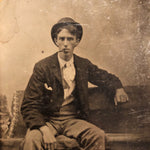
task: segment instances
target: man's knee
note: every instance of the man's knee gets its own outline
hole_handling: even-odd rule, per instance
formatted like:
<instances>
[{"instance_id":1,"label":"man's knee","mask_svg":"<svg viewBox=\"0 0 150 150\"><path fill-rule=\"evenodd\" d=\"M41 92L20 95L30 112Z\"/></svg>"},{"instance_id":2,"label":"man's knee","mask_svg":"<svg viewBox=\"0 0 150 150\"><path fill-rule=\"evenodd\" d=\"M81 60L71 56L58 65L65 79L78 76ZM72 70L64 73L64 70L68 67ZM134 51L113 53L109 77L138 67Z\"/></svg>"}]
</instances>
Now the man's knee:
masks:
<instances>
[{"instance_id":1,"label":"man's knee","mask_svg":"<svg viewBox=\"0 0 150 150\"><path fill-rule=\"evenodd\" d=\"M28 130L26 134L25 138L20 145L20 149L18 150L38 150L36 149L42 150L42 134L39 130L35 129L36 130Z\"/></svg>"},{"instance_id":2,"label":"man's knee","mask_svg":"<svg viewBox=\"0 0 150 150\"><path fill-rule=\"evenodd\" d=\"M89 135L87 136L91 136L90 137L98 140L99 139L103 139L104 141L105 137L105 133L104 130L101 129L97 127L92 127L94 128L90 128L89 131Z\"/></svg>"},{"instance_id":3,"label":"man's knee","mask_svg":"<svg viewBox=\"0 0 150 150\"><path fill-rule=\"evenodd\" d=\"M105 148L105 132L101 129L100 129L97 127L92 127L88 129L82 134L81 138L81 142L80 140L81 144L81 147L83 147L88 150L90 149L95 150L104 150Z\"/></svg>"},{"instance_id":4,"label":"man's knee","mask_svg":"<svg viewBox=\"0 0 150 150\"><path fill-rule=\"evenodd\" d=\"M42 133L37 129L33 129L35 130L28 130L25 138L26 143L28 140L29 142L33 141L37 141L41 142L42 140Z\"/></svg>"}]
</instances>

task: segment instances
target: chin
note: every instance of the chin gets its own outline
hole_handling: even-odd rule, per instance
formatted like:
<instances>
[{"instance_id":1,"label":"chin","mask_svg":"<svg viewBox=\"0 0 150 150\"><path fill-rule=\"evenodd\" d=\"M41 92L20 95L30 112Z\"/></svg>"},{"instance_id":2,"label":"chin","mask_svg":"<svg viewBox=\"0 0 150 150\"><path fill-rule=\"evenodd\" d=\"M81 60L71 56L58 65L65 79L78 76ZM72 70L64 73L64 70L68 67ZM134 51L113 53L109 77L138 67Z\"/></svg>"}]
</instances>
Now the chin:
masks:
<instances>
[{"instance_id":1,"label":"chin","mask_svg":"<svg viewBox=\"0 0 150 150\"><path fill-rule=\"evenodd\" d=\"M66 56L63 58L67 61L69 61L71 58L71 56Z\"/></svg>"}]
</instances>

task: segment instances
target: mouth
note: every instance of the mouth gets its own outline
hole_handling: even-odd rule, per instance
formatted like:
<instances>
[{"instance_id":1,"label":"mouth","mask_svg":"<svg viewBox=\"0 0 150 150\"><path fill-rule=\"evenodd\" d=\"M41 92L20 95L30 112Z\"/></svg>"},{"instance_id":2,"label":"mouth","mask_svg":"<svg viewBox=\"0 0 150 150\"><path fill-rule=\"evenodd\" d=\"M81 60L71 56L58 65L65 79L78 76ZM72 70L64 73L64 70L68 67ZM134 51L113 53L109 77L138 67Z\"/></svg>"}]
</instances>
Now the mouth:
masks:
<instances>
[{"instance_id":1,"label":"mouth","mask_svg":"<svg viewBox=\"0 0 150 150\"><path fill-rule=\"evenodd\" d=\"M58 52L64 52L65 54L69 53L70 50L68 49L63 49L60 51Z\"/></svg>"}]
</instances>

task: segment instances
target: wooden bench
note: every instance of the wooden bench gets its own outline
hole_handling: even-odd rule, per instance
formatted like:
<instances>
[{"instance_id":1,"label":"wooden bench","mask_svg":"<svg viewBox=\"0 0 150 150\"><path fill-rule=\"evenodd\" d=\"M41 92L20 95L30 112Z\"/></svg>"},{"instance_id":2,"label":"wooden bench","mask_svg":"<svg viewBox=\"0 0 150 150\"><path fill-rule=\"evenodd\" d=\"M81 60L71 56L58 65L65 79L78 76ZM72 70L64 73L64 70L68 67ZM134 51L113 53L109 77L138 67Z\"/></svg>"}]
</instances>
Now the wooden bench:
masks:
<instances>
[{"instance_id":1,"label":"wooden bench","mask_svg":"<svg viewBox=\"0 0 150 150\"><path fill-rule=\"evenodd\" d=\"M97 88L90 88L89 90L90 114L90 119L92 123L105 130L106 134L106 146L107 150L150 150L150 91L150 87L144 86L137 87L131 86L133 87L124 87L129 96L130 101L128 103L120 104L116 107L113 102L113 100L107 97L105 92L101 89L96 87ZM7 139L0 139L0 146L2 150L15 150L19 149L19 145L26 133L26 128L21 116L20 112L20 108L22 101L23 91L16 91L13 97L12 110L13 118L12 118ZM60 144L58 149L62 149L63 145ZM66 139L66 143L67 141L69 139Z\"/></svg>"}]
</instances>

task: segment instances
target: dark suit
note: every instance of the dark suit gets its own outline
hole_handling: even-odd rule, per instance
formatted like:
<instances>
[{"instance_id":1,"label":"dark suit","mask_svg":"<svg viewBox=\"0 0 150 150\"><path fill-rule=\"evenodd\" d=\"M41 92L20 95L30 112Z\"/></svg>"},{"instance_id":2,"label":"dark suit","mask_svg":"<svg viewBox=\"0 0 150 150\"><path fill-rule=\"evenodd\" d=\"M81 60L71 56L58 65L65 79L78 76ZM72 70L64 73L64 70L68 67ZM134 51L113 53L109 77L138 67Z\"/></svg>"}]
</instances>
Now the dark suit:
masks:
<instances>
[{"instance_id":1,"label":"dark suit","mask_svg":"<svg viewBox=\"0 0 150 150\"><path fill-rule=\"evenodd\" d=\"M34 70L29 82L25 91L23 102L21 109L22 114L28 128L32 129L36 129L46 124L46 119L48 119L50 115L52 115L54 111L59 111L61 105L63 101L64 93L62 83L60 68L57 56L57 53L44 59L35 64ZM89 110L88 99L88 81L98 86L103 86L107 87L110 91L114 93L117 88L121 88L123 86L122 85L120 81L117 77L113 75L108 73L108 72L98 68L97 66L92 64L88 59L82 58L76 55L74 55L74 63L76 71L76 78L75 76L76 86L74 96L76 97L77 101L78 108L82 115L87 118ZM46 82L48 86L52 88L52 91L48 91L44 86Z\"/></svg>"}]
</instances>

